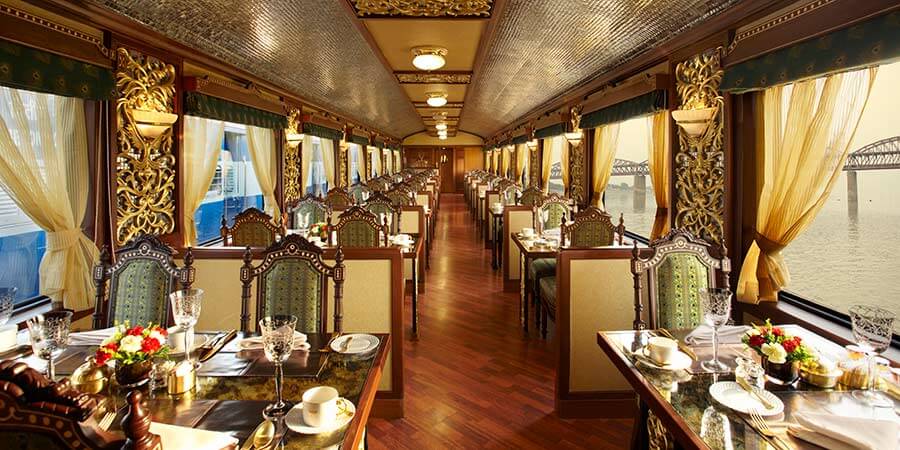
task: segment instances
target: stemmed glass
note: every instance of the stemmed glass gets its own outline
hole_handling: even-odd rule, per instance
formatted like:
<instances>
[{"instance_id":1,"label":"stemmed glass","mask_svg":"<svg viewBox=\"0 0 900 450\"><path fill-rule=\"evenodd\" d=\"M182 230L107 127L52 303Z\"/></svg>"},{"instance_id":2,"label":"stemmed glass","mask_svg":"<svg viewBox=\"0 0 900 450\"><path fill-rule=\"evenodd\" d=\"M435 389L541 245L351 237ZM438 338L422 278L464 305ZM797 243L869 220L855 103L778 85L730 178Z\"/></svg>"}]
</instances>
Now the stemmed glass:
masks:
<instances>
[{"instance_id":1,"label":"stemmed glass","mask_svg":"<svg viewBox=\"0 0 900 450\"><path fill-rule=\"evenodd\" d=\"M170 294L170 300L172 305L175 322L178 326L184 330L184 335L185 361L191 362L191 351L192 329L197 323L201 310L201 303L203 295L203 289L192 288L177 291Z\"/></svg>"},{"instance_id":2,"label":"stemmed glass","mask_svg":"<svg viewBox=\"0 0 900 450\"><path fill-rule=\"evenodd\" d=\"M0 326L5 325L8 321L12 314L14 301L17 291L17 287L2 287L0 290Z\"/></svg>"},{"instance_id":3,"label":"stemmed glass","mask_svg":"<svg viewBox=\"0 0 900 450\"><path fill-rule=\"evenodd\" d=\"M731 312L731 298L732 294L729 290L721 288L700 288L699 293L705 322L713 329L713 337L712 341L713 351L713 359L701 362L701 366L705 371L712 372L725 372L729 370L728 366L718 360L718 332L720 327L727 323Z\"/></svg>"},{"instance_id":4,"label":"stemmed glass","mask_svg":"<svg viewBox=\"0 0 900 450\"><path fill-rule=\"evenodd\" d=\"M874 407L893 407L893 402L882 394L876 391L877 374L876 370L875 357L887 349L891 342L895 317L891 312L877 307L865 305L855 305L849 309L853 334L858 346L863 350L867 358L869 379L868 390L853 392L855 397Z\"/></svg>"},{"instance_id":5,"label":"stemmed glass","mask_svg":"<svg viewBox=\"0 0 900 450\"><path fill-rule=\"evenodd\" d=\"M36 317L27 321L31 343L34 354L48 362L47 375L52 381L55 377L55 367L53 358L62 352L67 348L72 315L73 311L52 311Z\"/></svg>"},{"instance_id":6,"label":"stemmed glass","mask_svg":"<svg viewBox=\"0 0 900 450\"><path fill-rule=\"evenodd\" d=\"M263 349L267 359L275 365L275 378L276 402L267 406L264 411L264 417L269 418L284 416L293 406L284 400L282 395L283 375L282 363L289 358L293 349L294 333L298 318L292 315L276 315L264 317L259 323L262 335Z\"/></svg>"}]
</instances>

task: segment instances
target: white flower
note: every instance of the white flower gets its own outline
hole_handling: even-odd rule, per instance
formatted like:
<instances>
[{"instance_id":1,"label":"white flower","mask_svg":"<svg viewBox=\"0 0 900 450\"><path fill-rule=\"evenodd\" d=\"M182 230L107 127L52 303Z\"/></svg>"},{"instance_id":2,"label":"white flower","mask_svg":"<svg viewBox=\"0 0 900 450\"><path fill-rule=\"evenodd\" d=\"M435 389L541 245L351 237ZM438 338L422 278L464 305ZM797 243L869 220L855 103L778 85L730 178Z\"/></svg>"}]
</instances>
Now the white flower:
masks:
<instances>
[{"instance_id":1,"label":"white flower","mask_svg":"<svg viewBox=\"0 0 900 450\"><path fill-rule=\"evenodd\" d=\"M116 335L113 335L108 337L102 341L101 346L105 346L111 343L115 343L118 340Z\"/></svg>"},{"instance_id":2,"label":"white flower","mask_svg":"<svg viewBox=\"0 0 900 450\"><path fill-rule=\"evenodd\" d=\"M149 333L148 337L155 339L156 339L161 346L166 344L167 340L165 336L164 336L158 331L154 329L154 330Z\"/></svg>"},{"instance_id":3,"label":"white flower","mask_svg":"<svg viewBox=\"0 0 900 450\"><path fill-rule=\"evenodd\" d=\"M759 330L755 328L752 328L746 333L750 336L760 335L761 334Z\"/></svg>"},{"instance_id":4,"label":"white flower","mask_svg":"<svg viewBox=\"0 0 900 450\"><path fill-rule=\"evenodd\" d=\"M141 350L142 336L133 336L129 335L122 338L119 349L124 352L134 353Z\"/></svg>"},{"instance_id":5,"label":"white flower","mask_svg":"<svg viewBox=\"0 0 900 450\"><path fill-rule=\"evenodd\" d=\"M786 362L787 353L781 344L763 344L761 351L767 357L770 362L778 364L782 364Z\"/></svg>"}]
</instances>

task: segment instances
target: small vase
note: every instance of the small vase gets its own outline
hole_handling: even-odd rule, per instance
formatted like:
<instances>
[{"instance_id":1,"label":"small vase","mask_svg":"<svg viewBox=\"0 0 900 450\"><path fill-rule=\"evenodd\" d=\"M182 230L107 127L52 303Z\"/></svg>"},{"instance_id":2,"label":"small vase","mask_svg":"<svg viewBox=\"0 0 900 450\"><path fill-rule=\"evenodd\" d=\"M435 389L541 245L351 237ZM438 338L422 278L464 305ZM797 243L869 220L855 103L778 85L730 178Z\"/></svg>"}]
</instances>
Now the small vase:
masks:
<instances>
[{"instance_id":1,"label":"small vase","mask_svg":"<svg viewBox=\"0 0 900 450\"><path fill-rule=\"evenodd\" d=\"M142 385L148 382L150 373L153 367L152 361L147 360L130 364L121 364L117 362L115 370L116 381L120 387L129 388L134 388Z\"/></svg>"},{"instance_id":2,"label":"small vase","mask_svg":"<svg viewBox=\"0 0 900 450\"><path fill-rule=\"evenodd\" d=\"M800 375L799 370L800 366L799 361L790 361L783 363L776 363L770 362L766 357L761 361L768 380L773 383L779 385L792 385L799 379Z\"/></svg>"}]
</instances>

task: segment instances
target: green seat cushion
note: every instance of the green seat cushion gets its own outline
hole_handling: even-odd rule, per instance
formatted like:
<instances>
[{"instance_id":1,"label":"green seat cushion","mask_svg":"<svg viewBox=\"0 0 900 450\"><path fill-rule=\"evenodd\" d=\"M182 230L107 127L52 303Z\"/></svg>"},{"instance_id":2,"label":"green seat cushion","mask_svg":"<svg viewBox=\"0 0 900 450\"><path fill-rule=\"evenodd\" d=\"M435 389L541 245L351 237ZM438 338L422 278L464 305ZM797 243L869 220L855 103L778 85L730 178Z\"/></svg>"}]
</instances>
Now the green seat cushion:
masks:
<instances>
[{"instance_id":1,"label":"green seat cushion","mask_svg":"<svg viewBox=\"0 0 900 450\"><path fill-rule=\"evenodd\" d=\"M232 229L232 245L240 247L250 246L253 247L267 247L275 241L275 237L274 232L263 223L255 222L245 222Z\"/></svg>"},{"instance_id":2,"label":"green seat cushion","mask_svg":"<svg viewBox=\"0 0 900 450\"><path fill-rule=\"evenodd\" d=\"M343 224L337 234L338 244L345 247L377 247L379 238L378 230L368 223L362 220L352 220Z\"/></svg>"},{"instance_id":3,"label":"green seat cushion","mask_svg":"<svg viewBox=\"0 0 900 450\"><path fill-rule=\"evenodd\" d=\"M555 276L557 263L556 258L539 258L532 261L529 270L530 279L536 282L540 279L549 276Z\"/></svg>"},{"instance_id":4,"label":"green seat cushion","mask_svg":"<svg viewBox=\"0 0 900 450\"><path fill-rule=\"evenodd\" d=\"M298 317L297 330L304 333L316 333L320 328L322 317L321 293L323 288L321 275L308 261L297 259L283 259L275 262L261 275L263 286L263 297L259 300L263 302L262 315L294 315Z\"/></svg>"},{"instance_id":5,"label":"green seat cushion","mask_svg":"<svg viewBox=\"0 0 900 450\"><path fill-rule=\"evenodd\" d=\"M709 269L697 256L687 253L674 253L666 256L664 261L659 264L656 274L657 322L659 327L676 329L683 328L693 328L699 325L702 319L702 313L698 290L709 287Z\"/></svg>"},{"instance_id":6,"label":"green seat cushion","mask_svg":"<svg viewBox=\"0 0 900 450\"><path fill-rule=\"evenodd\" d=\"M112 320L110 326L128 321L131 325L140 325L145 326L150 323L166 325L168 314L168 296L171 290L172 280L168 273L164 270L158 262L147 259L135 259L126 263L112 275L110 290L110 298L112 313Z\"/></svg>"},{"instance_id":7,"label":"green seat cushion","mask_svg":"<svg viewBox=\"0 0 900 450\"><path fill-rule=\"evenodd\" d=\"M546 277L541 279L539 283L540 287L540 294L541 298L551 314L555 314L557 301L556 294L556 276Z\"/></svg>"}]
</instances>

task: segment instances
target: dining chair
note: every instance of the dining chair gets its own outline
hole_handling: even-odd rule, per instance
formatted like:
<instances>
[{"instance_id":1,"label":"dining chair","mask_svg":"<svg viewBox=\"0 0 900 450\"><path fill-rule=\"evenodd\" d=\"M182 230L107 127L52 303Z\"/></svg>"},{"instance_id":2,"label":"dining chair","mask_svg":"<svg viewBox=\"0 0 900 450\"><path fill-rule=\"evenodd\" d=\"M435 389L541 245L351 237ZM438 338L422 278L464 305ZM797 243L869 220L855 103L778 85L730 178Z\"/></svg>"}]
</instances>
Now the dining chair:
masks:
<instances>
[{"instance_id":1,"label":"dining chair","mask_svg":"<svg viewBox=\"0 0 900 450\"><path fill-rule=\"evenodd\" d=\"M277 240L277 236L282 233L281 227L275 224L272 217L257 208L250 208L243 211L234 217L233 224L230 228L224 214L222 218L220 233L222 237L224 246L236 246L267 247Z\"/></svg>"},{"instance_id":2,"label":"dining chair","mask_svg":"<svg viewBox=\"0 0 900 450\"><path fill-rule=\"evenodd\" d=\"M324 201L327 206L333 210L341 210L346 209L353 205L354 203L352 196L343 188L339 187L334 187L326 193Z\"/></svg>"},{"instance_id":3,"label":"dining chair","mask_svg":"<svg viewBox=\"0 0 900 450\"><path fill-rule=\"evenodd\" d=\"M410 191L404 185L400 185L387 191L385 194L396 207L409 206L413 206L416 204L414 191Z\"/></svg>"},{"instance_id":4,"label":"dining chair","mask_svg":"<svg viewBox=\"0 0 900 450\"><path fill-rule=\"evenodd\" d=\"M684 230L673 229L667 235L651 242L648 249L642 252L635 243L632 253L631 269L634 279L634 329L641 330L649 327L653 329L658 328L683 329L697 327L702 321L702 310L698 291L702 288L715 287L729 288L730 261L724 245L714 246ZM649 307L646 321L643 313L645 296ZM647 288L646 296L642 291L645 284Z\"/></svg>"},{"instance_id":5,"label":"dining chair","mask_svg":"<svg viewBox=\"0 0 900 450\"><path fill-rule=\"evenodd\" d=\"M301 222L308 226L317 223L325 223L332 213L327 204L321 198L307 193L305 197L294 202L288 206L292 220L292 227L297 228Z\"/></svg>"},{"instance_id":6,"label":"dining chair","mask_svg":"<svg viewBox=\"0 0 900 450\"><path fill-rule=\"evenodd\" d=\"M351 187L348 191L352 199L354 204L359 205L364 204L368 198L372 195L373 191L370 187L362 183L358 183Z\"/></svg>"},{"instance_id":7,"label":"dining chair","mask_svg":"<svg viewBox=\"0 0 900 450\"><path fill-rule=\"evenodd\" d=\"M555 193L541 198L541 202L533 206L533 221L537 230L547 230L561 227L564 222L569 211L569 201ZM557 260L553 258L538 258L533 260L529 266L529 278L532 282L531 288L532 303L535 308L537 323L541 322L538 312L540 310L541 282L543 278L555 276L556 272ZM545 215L547 219L543 219Z\"/></svg>"},{"instance_id":8,"label":"dining chair","mask_svg":"<svg viewBox=\"0 0 900 450\"><path fill-rule=\"evenodd\" d=\"M549 230L559 228L565 221L566 217L570 211L570 200L556 193L552 193L541 198L540 202L535 205L535 222L536 228L543 230Z\"/></svg>"},{"instance_id":9,"label":"dining chair","mask_svg":"<svg viewBox=\"0 0 900 450\"><path fill-rule=\"evenodd\" d=\"M139 235L115 252L115 263L112 262L109 247L105 246L102 250L99 263L92 269L92 276L95 286L95 307L92 326L95 330L105 328L128 321L132 324L147 324L151 322L166 326L172 323L168 298L169 294L178 288L189 289L194 281L195 273L192 250L188 247L183 258L184 266L180 268L176 266L173 260L174 250L152 235Z\"/></svg>"},{"instance_id":10,"label":"dining chair","mask_svg":"<svg viewBox=\"0 0 900 450\"><path fill-rule=\"evenodd\" d=\"M336 244L341 247L376 247L388 245L387 221L386 217L383 223L379 223L376 215L359 206L354 206L339 215L337 224L333 225L329 222L328 229L335 232L329 233L328 244L334 245L333 238L337 240Z\"/></svg>"},{"instance_id":11,"label":"dining chair","mask_svg":"<svg viewBox=\"0 0 900 450\"><path fill-rule=\"evenodd\" d=\"M342 332L344 265L343 250L339 246L335 254L335 263L332 267L324 262L322 249L298 235L292 233L268 248L261 255L262 261L257 265L252 264L254 256L249 247L245 250L240 275L242 287L241 331L250 333L249 314L252 283L256 284L256 318L274 315L293 315L298 318L297 331L305 333L325 333L328 313L328 278L332 279L334 286L334 331Z\"/></svg>"},{"instance_id":12,"label":"dining chair","mask_svg":"<svg viewBox=\"0 0 900 450\"><path fill-rule=\"evenodd\" d=\"M365 209L379 217L383 217L387 218L387 223L390 235L399 233L399 217L400 211L399 207L395 207L393 201L381 192L377 192L370 196L364 206Z\"/></svg>"}]
</instances>

